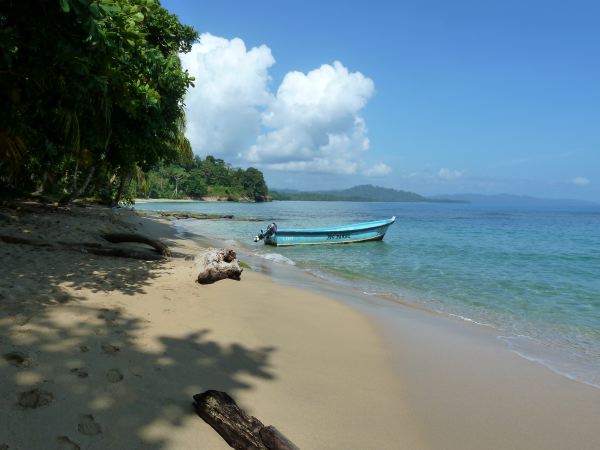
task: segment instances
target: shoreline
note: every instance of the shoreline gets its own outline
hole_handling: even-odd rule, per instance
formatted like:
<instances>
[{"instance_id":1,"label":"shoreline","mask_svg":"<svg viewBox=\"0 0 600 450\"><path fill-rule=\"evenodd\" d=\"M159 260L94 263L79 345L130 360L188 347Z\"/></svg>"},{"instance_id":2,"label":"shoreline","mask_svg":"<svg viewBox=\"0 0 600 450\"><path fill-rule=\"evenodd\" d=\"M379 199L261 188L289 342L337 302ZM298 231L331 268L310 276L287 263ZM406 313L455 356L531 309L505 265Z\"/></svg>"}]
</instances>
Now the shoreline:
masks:
<instances>
[{"instance_id":1,"label":"shoreline","mask_svg":"<svg viewBox=\"0 0 600 450\"><path fill-rule=\"evenodd\" d=\"M291 273L299 269L272 261L265 261L261 269L275 283L311 291L350 307L369 319L383 342L389 359L402 384L409 388L406 395L428 448L465 449L492 448L531 449L593 448L600 439L600 433L595 425L595 418L600 416L600 389L583 381L573 379L551 367L511 350L492 327L475 323L409 302L392 301L381 296L371 296L304 271L301 275ZM245 254L256 262L260 256ZM456 420L457 410L462 419ZM566 422L563 415L571 418ZM180 232L188 236L189 231ZM272 268L281 265L277 271Z\"/></svg>"},{"instance_id":2,"label":"shoreline","mask_svg":"<svg viewBox=\"0 0 600 450\"><path fill-rule=\"evenodd\" d=\"M184 199L156 198L138 198L134 199L133 207L135 204L154 203L158 202L177 203L194 203L192 202L208 203L261 203L257 201L247 197L243 197L237 200L231 200L226 197L208 196L197 199L188 198ZM273 200L265 200L262 202L269 202Z\"/></svg>"},{"instance_id":3,"label":"shoreline","mask_svg":"<svg viewBox=\"0 0 600 450\"><path fill-rule=\"evenodd\" d=\"M0 445L34 450L56 446L56 439L67 438L88 449L115 448L184 449L201 443L208 449L228 448L222 439L190 410L191 395L207 389L227 390L249 413L274 426L302 448L363 449L469 449L594 448L600 437L594 418L600 416L600 390L569 380L511 353L486 330L413 308L360 295L316 280L311 285L291 274L287 279L280 274L287 269L267 261L250 264L256 270L245 270L239 283L228 279L206 287L193 283L193 264L181 258L149 263L0 243L2 263L9 270L0 283L0 343L18 359L0 359L0 375L5 382L0 386ZM165 240L178 253L189 254L213 240L208 236L196 238L174 227L172 220L98 208L74 209L69 213L23 217L7 226L50 239L62 237L89 241L95 230L108 228L143 233ZM52 395L50 404L33 409L17 406L18 394L34 388ZM90 420L102 429L97 435L82 434L77 428L89 429Z\"/></svg>"},{"instance_id":4,"label":"shoreline","mask_svg":"<svg viewBox=\"0 0 600 450\"><path fill-rule=\"evenodd\" d=\"M480 322L452 311L437 309L434 305L428 304L391 292L382 292L376 285L361 283L355 278L349 279L334 273L326 273L315 271L308 267L298 267L295 261L290 260L278 252L263 254L257 253L256 249L236 240L233 247L239 252L243 252L246 258L250 258L254 260L267 260L276 266L282 263L291 271L296 270L307 276L301 276L302 282L311 286L315 292L324 293L323 286L330 285L335 286L329 294L338 295L336 291L352 292L361 298L360 302L369 302L368 297L372 297L382 302L388 302L413 308L450 320L457 322L462 325L483 327L492 331L495 339L499 338L506 349L526 360L540 365L557 374L571 380L599 389L598 379L595 375L600 368L600 361L598 361L596 371L594 361L578 361L567 352L548 346L542 341L506 331L498 324ZM172 222L176 228L194 235L194 221ZM231 246L233 241L219 238L218 245L223 246ZM213 245L217 238L204 235L204 242ZM294 277L291 273L287 278ZM301 283L295 286L302 287ZM293 268L289 267L288 262Z\"/></svg>"}]
</instances>

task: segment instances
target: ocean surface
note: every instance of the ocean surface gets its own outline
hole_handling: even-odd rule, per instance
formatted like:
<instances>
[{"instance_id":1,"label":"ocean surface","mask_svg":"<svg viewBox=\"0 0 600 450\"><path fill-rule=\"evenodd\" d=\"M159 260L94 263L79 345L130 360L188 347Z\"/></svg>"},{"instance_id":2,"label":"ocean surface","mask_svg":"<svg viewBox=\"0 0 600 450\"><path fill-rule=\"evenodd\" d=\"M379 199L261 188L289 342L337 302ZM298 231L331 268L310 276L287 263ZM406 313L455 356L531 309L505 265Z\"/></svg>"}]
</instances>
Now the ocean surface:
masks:
<instances>
[{"instance_id":1,"label":"ocean surface","mask_svg":"<svg viewBox=\"0 0 600 450\"><path fill-rule=\"evenodd\" d=\"M187 219L175 221L179 230L220 239L242 251L281 264L286 264L331 282L354 288L374 297L416 305L478 326L489 327L511 350L560 374L600 388L600 207L521 209L471 204L323 202L280 202L267 203L180 203L158 202L137 204L135 209L232 214L241 218L251 218L257 221ZM281 228L303 228L341 225L386 218L397 215L397 222L390 227L384 241L348 245L306 246L276 248L253 242L253 237L273 221Z\"/></svg>"}]
</instances>

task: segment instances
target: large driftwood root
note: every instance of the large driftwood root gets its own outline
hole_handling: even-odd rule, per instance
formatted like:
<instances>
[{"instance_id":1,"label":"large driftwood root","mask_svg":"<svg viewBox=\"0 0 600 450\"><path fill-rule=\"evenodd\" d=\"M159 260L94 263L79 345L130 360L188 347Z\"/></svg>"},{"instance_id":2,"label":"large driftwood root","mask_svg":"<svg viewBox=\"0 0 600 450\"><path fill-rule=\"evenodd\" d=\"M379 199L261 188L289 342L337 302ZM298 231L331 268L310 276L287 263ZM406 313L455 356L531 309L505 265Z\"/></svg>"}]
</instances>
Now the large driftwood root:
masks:
<instances>
[{"instance_id":1,"label":"large driftwood root","mask_svg":"<svg viewBox=\"0 0 600 450\"><path fill-rule=\"evenodd\" d=\"M111 246L105 246L95 242L81 243L77 243L61 241L49 241L39 240L7 235L0 235L0 241L11 244L18 244L57 250L63 250L94 254L101 256L118 257L152 261L162 260L165 255L162 251L157 253L134 249ZM169 255L170 250L166 249Z\"/></svg>"},{"instance_id":2,"label":"large driftwood root","mask_svg":"<svg viewBox=\"0 0 600 450\"><path fill-rule=\"evenodd\" d=\"M210 284L223 279L229 279L240 280L241 274L243 270L240 266L236 258L236 253L230 249L226 249L208 248L196 257L196 267L198 271L197 281L201 284Z\"/></svg>"},{"instance_id":3,"label":"large driftwood root","mask_svg":"<svg viewBox=\"0 0 600 450\"><path fill-rule=\"evenodd\" d=\"M84 246L78 248L74 248L75 250L79 249L81 252L94 254L100 256L104 256L125 258L149 261L156 261L163 260L164 256L146 251L113 247L89 246L84 245Z\"/></svg>"},{"instance_id":4,"label":"large driftwood root","mask_svg":"<svg viewBox=\"0 0 600 450\"><path fill-rule=\"evenodd\" d=\"M164 256L171 256L171 252L167 246L159 240L151 239L145 236L139 234L131 233L108 233L101 235L104 239L112 243L120 243L127 242L142 243L150 246L154 248L156 252Z\"/></svg>"},{"instance_id":5,"label":"large driftwood root","mask_svg":"<svg viewBox=\"0 0 600 450\"><path fill-rule=\"evenodd\" d=\"M257 450L300 450L273 426L266 426L257 418L246 414L227 393L214 390L210 390L193 396L194 400L194 407L198 415L214 429L233 449L244 450L250 449Z\"/></svg>"}]
</instances>

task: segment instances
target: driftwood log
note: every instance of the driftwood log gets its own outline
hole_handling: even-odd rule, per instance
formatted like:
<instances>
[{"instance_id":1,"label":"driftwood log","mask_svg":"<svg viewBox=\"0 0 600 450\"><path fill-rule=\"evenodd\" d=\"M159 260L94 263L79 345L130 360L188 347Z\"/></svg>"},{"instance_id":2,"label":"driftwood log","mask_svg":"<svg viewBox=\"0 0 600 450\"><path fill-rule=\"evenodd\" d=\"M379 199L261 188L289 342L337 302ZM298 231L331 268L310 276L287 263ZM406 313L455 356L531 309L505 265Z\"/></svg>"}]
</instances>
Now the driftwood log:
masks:
<instances>
[{"instance_id":1,"label":"driftwood log","mask_svg":"<svg viewBox=\"0 0 600 450\"><path fill-rule=\"evenodd\" d=\"M196 267L198 271L197 280L199 284L210 284L223 279L229 279L240 280L241 274L243 270L240 266L236 258L236 253L230 249L225 249L209 248L195 257Z\"/></svg>"},{"instance_id":2,"label":"driftwood log","mask_svg":"<svg viewBox=\"0 0 600 450\"><path fill-rule=\"evenodd\" d=\"M151 252L142 250L112 246L105 246L96 242L82 243L78 243L62 241L49 241L39 240L7 235L0 235L0 241L11 244L27 245L49 249L73 251L85 253L89 253L101 256L119 257L151 261L162 260L164 257L163 253Z\"/></svg>"},{"instance_id":3,"label":"driftwood log","mask_svg":"<svg viewBox=\"0 0 600 450\"><path fill-rule=\"evenodd\" d=\"M184 212L175 211L173 212L159 212L160 216L167 217L172 217L176 219L197 219L201 220L208 219L233 219L235 216L228 214L225 215L221 214L194 213Z\"/></svg>"},{"instance_id":4,"label":"driftwood log","mask_svg":"<svg viewBox=\"0 0 600 450\"><path fill-rule=\"evenodd\" d=\"M240 450L300 450L290 441L273 426L266 426L257 418L246 414L227 393L214 390L210 390L193 396L194 400L194 407L198 415L214 429L232 448Z\"/></svg>"},{"instance_id":5,"label":"driftwood log","mask_svg":"<svg viewBox=\"0 0 600 450\"><path fill-rule=\"evenodd\" d=\"M159 212L159 215L163 217L170 217L176 219L196 219L200 220L211 219L226 219L238 221L249 222L263 222L274 221L270 218L259 217L261 218L253 217L241 217L228 214L195 213L186 212L180 211L171 211L169 212ZM138 211L138 214L143 213Z\"/></svg>"},{"instance_id":6,"label":"driftwood log","mask_svg":"<svg viewBox=\"0 0 600 450\"><path fill-rule=\"evenodd\" d=\"M140 243L148 245L154 248L156 252L164 256L171 256L171 253L169 249L165 244L158 240L152 239L142 235L133 233L108 233L101 235L104 239L112 243L120 243L127 242Z\"/></svg>"}]
</instances>

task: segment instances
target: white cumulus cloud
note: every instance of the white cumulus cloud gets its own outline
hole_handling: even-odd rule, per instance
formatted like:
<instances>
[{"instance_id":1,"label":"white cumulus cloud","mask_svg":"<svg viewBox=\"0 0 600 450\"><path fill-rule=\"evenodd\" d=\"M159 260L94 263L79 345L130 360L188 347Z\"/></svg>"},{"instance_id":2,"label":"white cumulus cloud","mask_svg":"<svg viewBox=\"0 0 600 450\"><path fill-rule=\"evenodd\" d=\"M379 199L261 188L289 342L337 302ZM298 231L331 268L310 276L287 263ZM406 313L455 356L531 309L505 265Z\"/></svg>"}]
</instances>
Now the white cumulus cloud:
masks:
<instances>
[{"instance_id":1,"label":"white cumulus cloud","mask_svg":"<svg viewBox=\"0 0 600 450\"><path fill-rule=\"evenodd\" d=\"M443 180L448 181L452 181L457 179L463 176L464 172L464 171L450 169L448 168L440 168L437 174L437 177Z\"/></svg>"},{"instance_id":2,"label":"white cumulus cloud","mask_svg":"<svg viewBox=\"0 0 600 450\"><path fill-rule=\"evenodd\" d=\"M183 67L195 78L195 87L190 88L186 97L187 135L196 153L205 154L235 155L241 152L253 141L260 130L261 119L259 109L271 102L271 95L266 86L269 80L268 69L275 61L269 48L263 45L248 50L242 40L237 38L230 40L206 33L201 35L199 41L193 45L191 52L181 55Z\"/></svg>"},{"instance_id":3,"label":"white cumulus cloud","mask_svg":"<svg viewBox=\"0 0 600 450\"><path fill-rule=\"evenodd\" d=\"M363 160L369 148L367 125L360 113L374 93L374 82L359 72L351 72L340 62L325 64L307 73L292 71L287 73L274 94L268 89L269 69L275 62L270 49L264 45L248 50L242 40L237 38L230 40L205 33L189 54L182 55L183 65L196 80L186 96L187 135L195 152L202 155L212 154L238 158L238 162L276 170L303 171L345 174L361 174L371 176L382 176L390 173L390 167L381 163L370 166Z\"/></svg>"},{"instance_id":4,"label":"white cumulus cloud","mask_svg":"<svg viewBox=\"0 0 600 450\"><path fill-rule=\"evenodd\" d=\"M333 65L325 64L305 74L296 71L286 74L272 102L262 114L263 124L269 130L258 137L255 145L244 155L249 162L261 164L271 169L313 171L346 174L353 174L366 170L362 157L369 147L366 123L359 113L374 92L374 83L359 72L350 72L337 60Z\"/></svg>"},{"instance_id":5,"label":"white cumulus cloud","mask_svg":"<svg viewBox=\"0 0 600 450\"><path fill-rule=\"evenodd\" d=\"M588 178L579 176L580 177L575 177L572 181L572 183L577 185L582 186L589 185L591 182Z\"/></svg>"}]
</instances>

